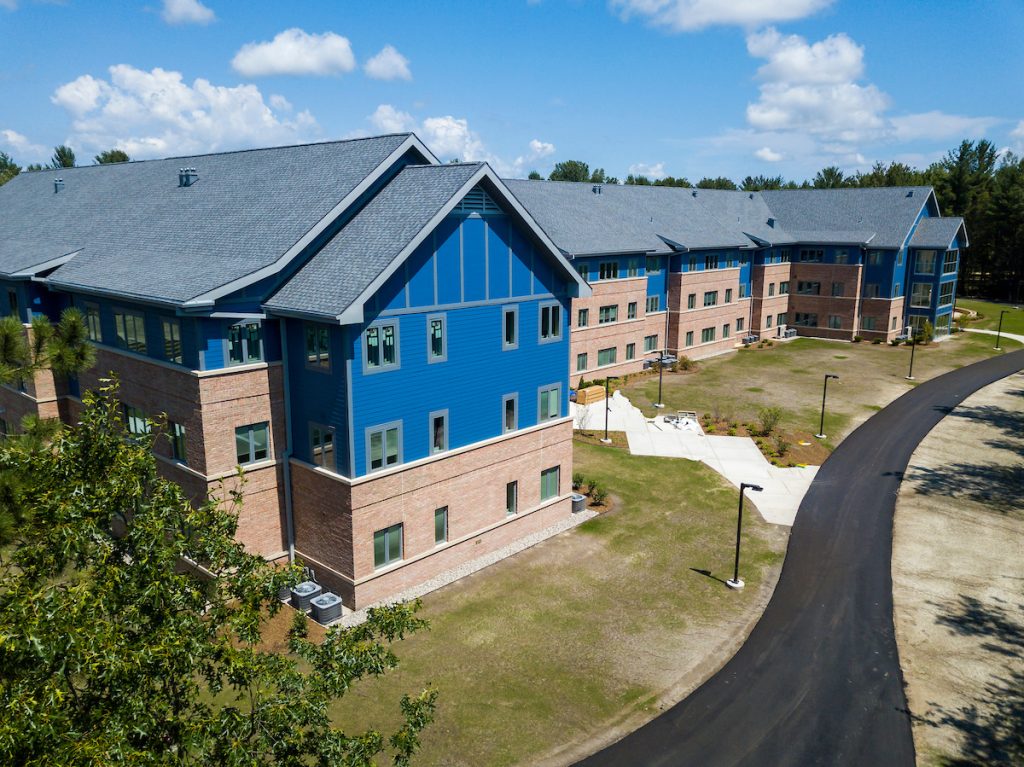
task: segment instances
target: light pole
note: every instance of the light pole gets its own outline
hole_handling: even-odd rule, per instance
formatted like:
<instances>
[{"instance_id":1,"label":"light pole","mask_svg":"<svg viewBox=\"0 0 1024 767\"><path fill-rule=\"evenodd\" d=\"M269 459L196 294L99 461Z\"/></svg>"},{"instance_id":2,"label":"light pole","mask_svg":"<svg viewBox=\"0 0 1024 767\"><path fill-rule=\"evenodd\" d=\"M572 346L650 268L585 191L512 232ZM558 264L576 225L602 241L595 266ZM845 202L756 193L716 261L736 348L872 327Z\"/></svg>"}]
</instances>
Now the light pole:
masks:
<instances>
[{"instance_id":1,"label":"light pole","mask_svg":"<svg viewBox=\"0 0 1024 767\"><path fill-rule=\"evenodd\" d=\"M997 337L995 346L993 350L1001 351L1000 343L1001 333L1001 329L1003 321L1003 316L1010 310L1001 310L1000 314L997 332Z\"/></svg>"},{"instance_id":2,"label":"light pole","mask_svg":"<svg viewBox=\"0 0 1024 767\"><path fill-rule=\"evenodd\" d=\"M662 349L659 355L659 385L658 402L653 406L660 409L664 407L662 392L663 374L664 360L668 350Z\"/></svg>"},{"instance_id":3,"label":"light pole","mask_svg":"<svg viewBox=\"0 0 1024 767\"><path fill-rule=\"evenodd\" d=\"M726 585L734 589L740 589L744 587L744 582L738 576L742 524L744 492L747 489L758 492L761 492L763 488L759 485L746 483L741 483L740 489L735 554L734 574L733 578L726 581Z\"/></svg>"},{"instance_id":4,"label":"light pole","mask_svg":"<svg viewBox=\"0 0 1024 767\"><path fill-rule=\"evenodd\" d=\"M827 384L829 379L839 379L838 375L830 374L825 374L824 379L823 395L821 413L821 418L819 430L819 433L814 436L819 439L825 439L824 428L825 405L827 393Z\"/></svg>"},{"instance_id":5,"label":"light pole","mask_svg":"<svg viewBox=\"0 0 1024 767\"><path fill-rule=\"evenodd\" d=\"M609 444L613 441L608 437L608 424L610 405L610 398L609 393L611 380L619 380L619 376L607 376L605 380L606 396L605 419L605 437L599 441L605 444Z\"/></svg>"},{"instance_id":6,"label":"light pole","mask_svg":"<svg viewBox=\"0 0 1024 767\"><path fill-rule=\"evenodd\" d=\"M913 374L914 355L917 343L915 338L912 337L910 340L911 348L911 353L909 370L908 375L904 378L911 381L915 380Z\"/></svg>"}]
</instances>

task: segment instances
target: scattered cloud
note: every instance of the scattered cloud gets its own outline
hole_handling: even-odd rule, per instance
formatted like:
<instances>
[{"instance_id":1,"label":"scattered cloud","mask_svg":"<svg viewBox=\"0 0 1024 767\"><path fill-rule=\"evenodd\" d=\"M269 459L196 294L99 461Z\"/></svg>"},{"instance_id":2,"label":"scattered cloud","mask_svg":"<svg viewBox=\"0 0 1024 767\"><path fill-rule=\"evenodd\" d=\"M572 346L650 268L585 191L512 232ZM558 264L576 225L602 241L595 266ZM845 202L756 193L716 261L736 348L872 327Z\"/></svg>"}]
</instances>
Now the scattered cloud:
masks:
<instances>
[{"instance_id":1,"label":"scattered cloud","mask_svg":"<svg viewBox=\"0 0 1024 767\"><path fill-rule=\"evenodd\" d=\"M676 32L689 32L716 25L729 25L750 28L771 23L796 20L810 16L831 5L834 0L611 0L611 7L618 9L623 20L639 17L648 19L653 25L665 27Z\"/></svg>"},{"instance_id":2,"label":"scattered cloud","mask_svg":"<svg viewBox=\"0 0 1024 767\"><path fill-rule=\"evenodd\" d=\"M71 143L86 150L100 150L118 147L138 158L305 141L314 138L318 124L308 110L287 118L281 115L282 107L266 103L260 91L255 85L219 86L201 78L188 85L180 72L158 68L148 71L121 64L109 68L109 80L84 75L56 89L51 100L72 115Z\"/></svg>"},{"instance_id":3,"label":"scattered cloud","mask_svg":"<svg viewBox=\"0 0 1024 767\"><path fill-rule=\"evenodd\" d=\"M18 6L17 0L0 0L0 7L9 11L17 10Z\"/></svg>"},{"instance_id":4,"label":"scattered cloud","mask_svg":"<svg viewBox=\"0 0 1024 767\"><path fill-rule=\"evenodd\" d=\"M369 118L372 125L383 133L397 133L413 131L418 127L415 119L410 114L401 111L389 104L381 104Z\"/></svg>"},{"instance_id":5,"label":"scattered cloud","mask_svg":"<svg viewBox=\"0 0 1024 767\"><path fill-rule=\"evenodd\" d=\"M161 15L165 22L172 25L193 24L205 25L215 21L214 11L197 0L163 0L163 9Z\"/></svg>"},{"instance_id":6,"label":"scattered cloud","mask_svg":"<svg viewBox=\"0 0 1024 767\"><path fill-rule=\"evenodd\" d=\"M766 146L759 149L754 152L755 156L765 162L778 162L784 159L784 155L782 153L775 151L769 147Z\"/></svg>"},{"instance_id":7,"label":"scattered cloud","mask_svg":"<svg viewBox=\"0 0 1024 767\"><path fill-rule=\"evenodd\" d=\"M550 158L556 151L554 144L536 139L532 139L528 145L528 152L517 157L512 164L512 174L520 176L525 172L536 169L534 166L541 164L547 165L547 158Z\"/></svg>"},{"instance_id":8,"label":"scattered cloud","mask_svg":"<svg viewBox=\"0 0 1024 767\"><path fill-rule=\"evenodd\" d=\"M1024 120L1021 120L1011 132L1010 137L1024 139Z\"/></svg>"},{"instance_id":9,"label":"scattered cloud","mask_svg":"<svg viewBox=\"0 0 1024 767\"><path fill-rule=\"evenodd\" d=\"M232 67L239 73L248 77L275 75L337 75L351 72L355 67L355 59L349 40L335 33L310 34L297 27L280 32L270 42L251 42L243 45L232 60Z\"/></svg>"},{"instance_id":10,"label":"scattered cloud","mask_svg":"<svg viewBox=\"0 0 1024 767\"><path fill-rule=\"evenodd\" d=\"M459 159L463 161L492 161L492 157L477 134L469 128L468 121L464 118L457 118L450 115L429 117L423 119L421 136L428 146L440 157Z\"/></svg>"},{"instance_id":11,"label":"scattered cloud","mask_svg":"<svg viewBox=\"0 0 1024 767\"><path fill-rule=\"evenodd\" d=\"M981 138L995 125L1002 121L998 118L990 117L973 117L947 114L940 111L929 112L893 117L891 121L896 139L905 141L921 139L942 140L946 139Z\"/></svg>"},{"instance_id":12,"label":"scattered cloud","mask_svg":"<svg viewBox=\"0 0 1024 767\"><path fill-rule=\"evenodd\" d=\"M412 77L409 67L409 60L399 52L392 45L386 45L382 50L367 61L364 66L365 73L373 79L386 80L394 80L399 79L410 81Z\"/></svg>"},{"instance_id":13,"label":"scattered cloud","mask_svg":"<svg viewBox=\"0 0 1024 767\"><path fill-rule=\"evenodd\" d=\"M628 169L629 174L636 176L644 176L650 179L655 180L663 178L667 175L665 171L663 162L659 162L654 164L638 163L630 165Z\"/></svg>"},{"instance_id":14,"label":"scattered cloud","mask_svg":"<svg viewBox=\"0 0 1024 767\"><path fill-rule=\"evenodd\" d=\"M48 158L49 151L46 147L32 142L26 136L11 129L0 129L0 146L14 156L17 162L38 161Z\"/></svg>"},{"instance_id":15,"label":"scattered cloud","mask_svg":"<svg viewBox=\"0 0 1024 767\"><path fill-rule=\"evenodd\" d=\"M281 111L291 112L294 106L283 96L279 94L273 94L269 96L268 102L271 108Z\"/></svg>"}]
</instances>

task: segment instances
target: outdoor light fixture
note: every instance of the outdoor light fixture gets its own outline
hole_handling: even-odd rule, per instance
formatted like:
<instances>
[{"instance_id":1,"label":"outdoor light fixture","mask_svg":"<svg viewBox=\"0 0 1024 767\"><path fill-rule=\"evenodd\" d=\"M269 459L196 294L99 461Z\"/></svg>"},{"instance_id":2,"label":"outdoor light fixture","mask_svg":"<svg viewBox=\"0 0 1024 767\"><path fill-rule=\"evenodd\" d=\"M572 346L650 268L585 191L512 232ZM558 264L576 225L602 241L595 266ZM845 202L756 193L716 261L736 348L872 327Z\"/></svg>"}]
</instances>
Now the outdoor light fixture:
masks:
<instances>
[{"instance_id":1,"label":"outdoor light fixture","mask_svg":"<svg viewBox=\"0 0 1024 767\"><path fill-rule=\"evenodd\" d=\"M823 397L822 401L821 418L819 429L819 433L814 436L819 439L825 439L824 428L825 407L828 379L834 379L839 380L839 376L832 374L825 374L824 378Z\"/></svg>"},{"instance_id":2,"label":"outdoor light fixture","mask_svg":"<svg viewBox=\"0 0 1024 767\"><path fill-rule=\"evenodd\" d=\"M740 488L735 553L735 557L734 574L733 578L726 581L726 585L733 589L742 589L745 585L738 575L743 510L744 492L747 488L756 492L760 492L764 489L759 485L746 483L741 483Z\"/></svg>"},{"instance_id":3,"label":"outdoor light fixture","mask_svg":"<svg viewBox=\"0 0 1024 767\"><path fill-rule=\"evenodd\" d=\"M914 353L916 348L917 343L916 338L912 335L910 339L911 348L911 352L910 363L908 374L905 378L911 381L915 380L913 376Z\"/></svg>"},{"instance_id":4,"label":"outdoor light fixture","mask_svg":"<svg viewBox=\"0 0 1024 767\"><path fill-rule=\"evenodd\" d=\"M610 444L612 440L608 437L608 424L610 405L609 389L611 380L619 380L619 376L607 376L605 380L606 395L605 404L605 437L599 441L605 444Z\"/></svg>"},{"instance_id":5,"label":"outdoor light fixture","mask_svg":"<svg viewBox=\"0 0 1024 767\"><path fill-rule=\"evenodd\" d=\"M1001 310L999 320L997 332L997 336L995 345L994 350L998 351L1002 351L1000 346L1001 334L1001 330L1003 322L1003 316L1010 310Z\"/></svg>"},{"instance_id":6,"label":"outdoor light fixture","mask_svg":"<svg viewBox=\"0 0 1024 767\"><path fill-rule=\"evenodd\" d=\"M656 408L663 408L664 406L662 394L662 386L664 362L667 352L668 351L663 348L659 354L659 387L658 402L653 406Z\"/></svg>"}]
</instances>

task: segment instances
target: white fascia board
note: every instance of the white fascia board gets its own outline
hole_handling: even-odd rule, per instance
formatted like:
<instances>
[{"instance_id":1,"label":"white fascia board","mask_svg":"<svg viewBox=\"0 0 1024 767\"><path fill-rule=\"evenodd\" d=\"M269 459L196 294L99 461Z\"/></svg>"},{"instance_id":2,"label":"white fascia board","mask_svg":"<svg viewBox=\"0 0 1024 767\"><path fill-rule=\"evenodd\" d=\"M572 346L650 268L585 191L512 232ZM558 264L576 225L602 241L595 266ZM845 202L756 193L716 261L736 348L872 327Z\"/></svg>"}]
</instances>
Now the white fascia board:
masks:
<instances>
[{"instance_id":1,"label":"white fascia board","mask_svg":"<svg viewBox=\"0 0 1024 767\"><path fill-rule=\"evenodd\" d=\"M369 174L325 216L273 263L256 271L192 298L184 303L184 308L209 305L218 299L278 273L310 245L315 239L365 192L410 149L416 149L429 159L433 160L432 164L439 164L436 158L415 135L411 135Z\"/></svg>"},{"instance_id":2,"label":"white fascia board","mask_svg":"<svg viewBox=\"0 0 1024 767\"><path fill-rule=\"evenodd\" d=\"M10 275L13 278L30 278L42 271L60 266L70 261L76 255L83 251L80 249L70 253L15 272Z\"/></svg>"},{"instance_id":3,"label":"white fascia board","mask_svg":"<svg viewBox=\"0 0 1024 767\"><path fill-rule=\"evenodd\" d=\"M969 240L966 228L965 221L961 217L959 226L954 235L954 239L963 231L963 243L961 247L970 247ZM949 244L952 245L952 238ZM947 246L947 250L949 249Z\"/></svg>"}]
</instances>

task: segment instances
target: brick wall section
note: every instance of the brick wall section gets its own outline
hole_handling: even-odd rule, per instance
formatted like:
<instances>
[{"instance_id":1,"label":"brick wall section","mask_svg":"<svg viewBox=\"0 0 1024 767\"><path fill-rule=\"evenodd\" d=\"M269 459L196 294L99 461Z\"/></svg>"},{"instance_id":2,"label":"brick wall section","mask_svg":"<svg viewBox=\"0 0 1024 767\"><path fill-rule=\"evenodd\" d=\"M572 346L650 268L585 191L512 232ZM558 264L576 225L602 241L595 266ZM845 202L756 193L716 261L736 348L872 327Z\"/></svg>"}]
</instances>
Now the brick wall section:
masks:
<instances>
[{"instance_id":1,"label":"brick wall section","mask_svg":"<svg viewBox=\"0 0 1024 767\"><path fill-rule=\"evenodd\" d=\"M669 275L669 305L671 309L669 337L669 348L672 353L698 359L733 349L739 341L740 335L735 332L736 319L742 317L745 325L749 322L750 299L739 300L739 269L723 269ZM704 292L718 290L718 304L710 307L703 307ZM715 341L704 344L701 340L701 330L709 327L715 327ZM693 332L693 346L686 347L686 334L689 330ZM687 309L689 294L695 294L695 309ZM725 323L730 325L730 335L723 339L722 330ZM725 304L725 293L726 289L732 289L732 301Z\"/></svg>"},{"instance_id":2,"label":"brick wall section","mask_svg":"<svg viewBox=\"0 0 1024 767\"><path fill-rule=\"evenodd\" d=\"M752 314L750 332L761 337L770 337L778 335L778 314L789 314L789 295L779 293L781 282L791 282L791 263L781 263L753 267L752 280ZM774 285L774 296L769 296L769 285ZM766 318L771 316L771 325L769 328Z\"/></svg>"},{"instance_id":3,"label":"brick wall section","mask_svg":"<svg viewBox=\"0 0 1024 767\"><path fill-rule=\"evenodd\" d=\"M593 297L572 300L569 371L570 381L577 382L581 377L592 378L602 378L608 375L620 375L641 370L643 366L643 339L646 322L646 277L601 281L592 283ZM612 347L617 349L617 364L598 368L598 350ZM618 306L618 322L599 324L601 306ZM588 353L587 371L577 371L576 360L579 353ZM589 310L588 324L584 329L578 326L579 309ZM636 344L636 359L626 361L626 346L629 342ZM628 305L631 301L637 303L637 315L635 320L628 320Z\"/></svg>"},{"instance_id":4,"label":"brick wall section","mask_svg":"<svg viewBox=\"0 0 1024 767\"><path fill-rule=\"evenodd\" d=\"M860 313L860 302L862 267L857 265L799 263L793 264L790 291L790 321L794 321L796 312L817 314L817 327L804 327L791 324L801 335L850 341L858 332ZM819 295L797 293L800 281L821 283ZM829 316L839 316L840 328L829 328ZM842 296L832 296L833 283L842 283Z\"/></svg>"},{"instance_id":5,"label":"brick wall section","mask_svg":"<svg viewBox=\"0 0 1024 767\"><path fill-rule=\"evenodd\" d=\"M888 341L903 333L904 329L903 321L905 296L894 299L862 299L861 317L873 317L875 321L875 330L858 329L858 333L866 340L880 339L884 341ZM892 328L892 319L896 317L896 329Z\"/></svg>"}]
</instances>

